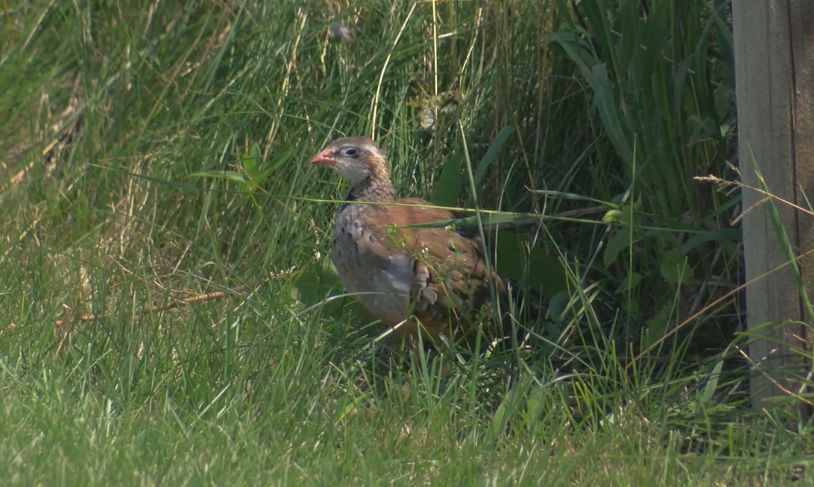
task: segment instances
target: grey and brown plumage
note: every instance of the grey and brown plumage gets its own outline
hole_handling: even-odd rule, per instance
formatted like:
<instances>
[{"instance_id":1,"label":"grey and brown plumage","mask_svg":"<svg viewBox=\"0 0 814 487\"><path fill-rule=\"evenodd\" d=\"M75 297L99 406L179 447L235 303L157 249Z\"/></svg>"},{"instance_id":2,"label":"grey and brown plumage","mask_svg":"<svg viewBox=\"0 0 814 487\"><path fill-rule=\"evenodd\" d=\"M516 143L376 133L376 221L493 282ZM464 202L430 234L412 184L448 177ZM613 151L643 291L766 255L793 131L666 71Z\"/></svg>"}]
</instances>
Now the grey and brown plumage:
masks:
<instances>
[{"instance_id":1,"label":"grey and brown plumage","mask_svg":"<svg viewBox=\"0 0 814 487\"><path fill-rule=\"evenodd\" d=\"M507 287L503 279L487 267L478 242L453 231L442 228L413 228L408 225L453 219L454 215L446 210L432 207L432 203L416 198L396 199L396 192L392 184L386 155L373 140L365 137L336 139L311 159L312 164L328 166L351 181L347 202L340 207L336 215L333 238L332 258L342 284L372 315L400 333L415 338L421 329L434 338L442 334L451 337L471 326L481 310L489 310L489 299L493 291L505 295Z\"/></svg>"}]
</instances>

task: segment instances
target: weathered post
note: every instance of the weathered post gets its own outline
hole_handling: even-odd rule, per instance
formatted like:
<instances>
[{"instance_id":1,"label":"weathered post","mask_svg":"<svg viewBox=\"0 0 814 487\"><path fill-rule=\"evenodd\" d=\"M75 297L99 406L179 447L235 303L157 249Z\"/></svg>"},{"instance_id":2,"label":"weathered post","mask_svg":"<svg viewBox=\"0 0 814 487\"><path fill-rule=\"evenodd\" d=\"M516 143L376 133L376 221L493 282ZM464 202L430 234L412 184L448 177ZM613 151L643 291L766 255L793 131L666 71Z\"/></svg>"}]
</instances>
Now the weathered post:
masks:
<instances>
[{"instance_id":1,"label":"weathered post","mask_svg":"<svg viewBox=\"0 0 814 487\"><path fill-rule=\"evenodd\" d=\"M814 0L734 0L732 4L735 58L740 170L746 185L759 187L760 174L769 192L805 208L814 203L814 28ZM751 380L752 402L755 407L770 406L772 397L804 393L802 380L812 365L800 352L810 350L812 316L807 315L794 267L789 265L750 285L746 290L747 322L752 336L761 336L749 346L749 357L758 365ZM764 196L754 191L743 189L743 230L746 279L751 280L790 260ZM814 217L780 203L775 203L778 217L796 256L814 248ZM798 261L803 290L814 300L814 256L806 256Z\"/></svg>"}]
</instances>

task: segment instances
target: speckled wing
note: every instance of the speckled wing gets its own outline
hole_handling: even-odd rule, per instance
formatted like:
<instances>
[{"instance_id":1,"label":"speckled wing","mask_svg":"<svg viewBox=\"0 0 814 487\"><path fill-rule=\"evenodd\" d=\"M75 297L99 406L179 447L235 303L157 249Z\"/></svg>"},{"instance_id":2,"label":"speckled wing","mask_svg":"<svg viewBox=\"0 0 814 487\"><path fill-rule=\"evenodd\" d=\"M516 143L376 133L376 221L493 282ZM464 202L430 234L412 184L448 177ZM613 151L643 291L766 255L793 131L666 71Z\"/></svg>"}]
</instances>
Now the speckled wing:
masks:
<instances>
[{"instance_id":1,"label":"speckled wing","mask_svg":"<svg viewBox=\"0 0 814 487\"><path fill-rule=\"evenodd\" d=\"M506 291L505 284L497 274L488 270L477 242L446 228L434 227L409 228L412 225L452 219L454 215L449 211L432 207L432 203L416 198L405 198L397 203L416 206L379 205L367 215L369 228L374 229L375 239L385 244L390 252L409 256L412 262L412 311L433 336L453 327L466 327L468 319L490 300L490 280L500 294Z\"/></svg>"}]
</instances>

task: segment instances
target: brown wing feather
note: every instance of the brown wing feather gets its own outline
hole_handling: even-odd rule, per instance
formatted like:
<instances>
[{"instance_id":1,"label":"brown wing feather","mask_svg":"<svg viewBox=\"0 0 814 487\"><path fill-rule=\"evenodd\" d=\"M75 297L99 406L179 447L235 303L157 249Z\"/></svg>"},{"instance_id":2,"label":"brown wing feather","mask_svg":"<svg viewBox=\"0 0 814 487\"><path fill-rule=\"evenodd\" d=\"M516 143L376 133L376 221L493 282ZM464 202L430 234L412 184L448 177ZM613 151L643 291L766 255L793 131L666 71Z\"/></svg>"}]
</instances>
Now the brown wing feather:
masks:
<instances>
[{"instance_id":1,"label":"brown wing feather","mask_svg":"<svg viewBox=\"0 0 814 487\"><path fill-rule=\"evenodd\" d=\"M477 242L446 228L404 228L412 225L452 219L454 215L450 211L433 207L431 203L417 198L404 198L397 203L414 206L376 205L366 218L378 241L397 251L410 254L415 260L414 271L416 292L414 312L431 334L435 336L449 329L448 318L450 313L458 318L456 326L466 327L466 318L472 316L490 297L489 282L493 282L499 293L505 292L505 284L497 274L488 270Z\"/></svg>"}]
</instances>

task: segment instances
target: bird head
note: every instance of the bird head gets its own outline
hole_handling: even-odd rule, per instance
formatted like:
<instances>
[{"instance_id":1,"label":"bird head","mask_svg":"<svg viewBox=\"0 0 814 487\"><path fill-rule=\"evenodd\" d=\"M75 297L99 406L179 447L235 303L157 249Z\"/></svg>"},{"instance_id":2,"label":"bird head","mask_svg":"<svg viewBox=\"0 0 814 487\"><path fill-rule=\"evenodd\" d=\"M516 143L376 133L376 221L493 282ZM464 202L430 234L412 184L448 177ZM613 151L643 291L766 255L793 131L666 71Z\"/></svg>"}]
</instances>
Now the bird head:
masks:
<instances>
[{"instance_id":1,"label":"bird head","mask_svg":"<svg viewBox=\"0 0 814 487\"><path fill-rule=\"evenodd\" d=\"M365 137L340 138L332 142L310 160L311 164L324 165L333 169L342 176L350 179L354 185L372 177L389 177L389 171L387 167L387 159L384 153L373 140Z\"/></svg>"}]
</instances>

